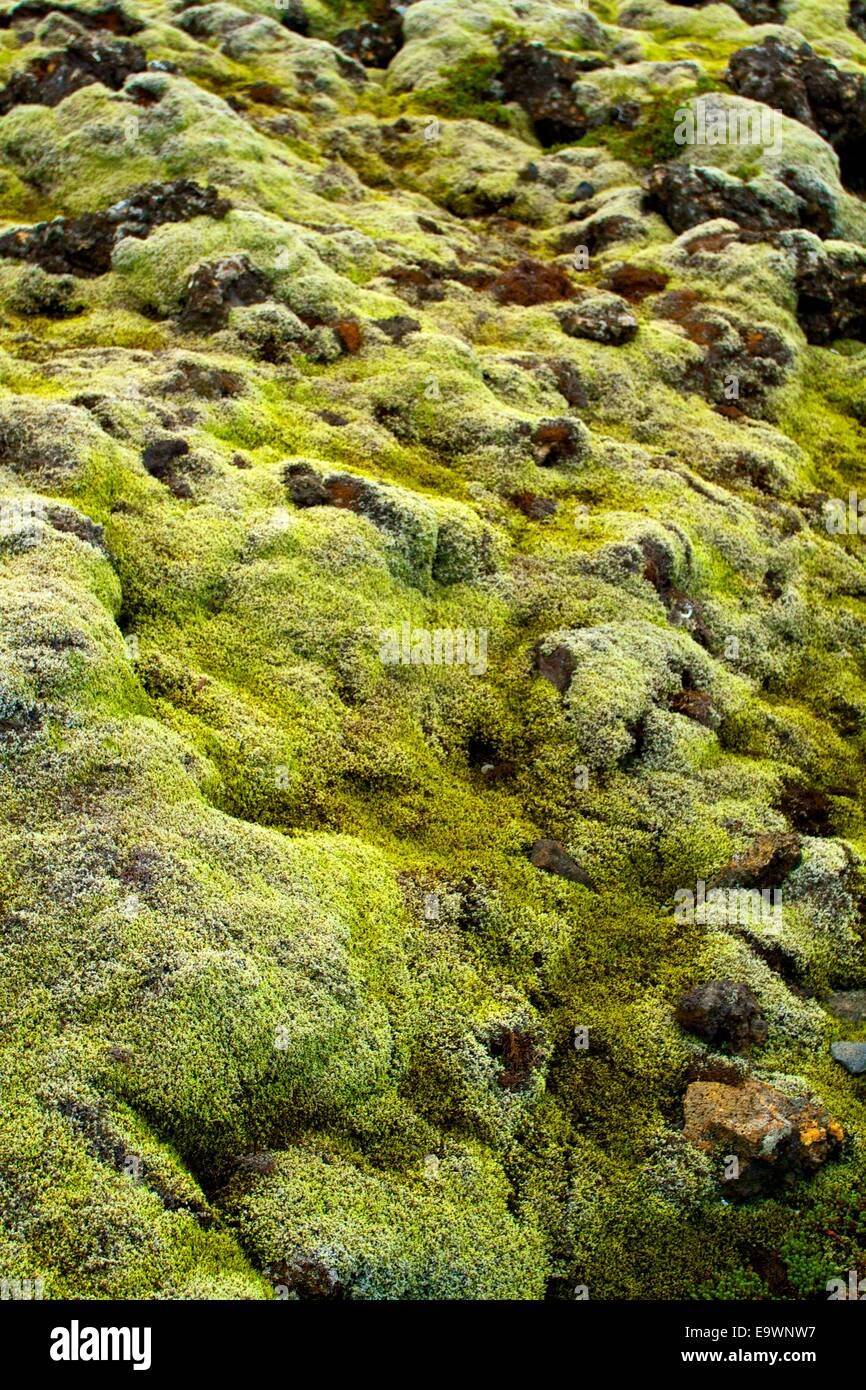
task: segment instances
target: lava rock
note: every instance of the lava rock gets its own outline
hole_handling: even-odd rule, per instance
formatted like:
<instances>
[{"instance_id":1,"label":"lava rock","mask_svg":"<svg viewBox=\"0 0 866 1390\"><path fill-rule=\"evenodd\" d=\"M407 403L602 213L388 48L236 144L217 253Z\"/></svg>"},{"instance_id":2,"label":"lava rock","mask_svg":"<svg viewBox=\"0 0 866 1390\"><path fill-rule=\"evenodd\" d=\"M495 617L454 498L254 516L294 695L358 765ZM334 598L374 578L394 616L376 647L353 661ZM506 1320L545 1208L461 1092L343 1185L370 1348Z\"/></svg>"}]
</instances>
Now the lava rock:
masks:
<instances>
[{"instance_id":1,"label":"lava rock","mask_svg":"<svg viewBox=\"0 0 866 1390\"><path fill-rule=\"evenodd\" d=\"M847 990L833 993L826 1002L826 1008L837 1017L848 1021L857 1023L866 1021L866 989Z\"/></svg>"},{"instance_id":2,"label":"lava rock","mask_svg":"<svg viewBox=\"0 0 866 1390\"><path fill-rule=\"evenodd\" d=\"M184 290L182 311L179 320L180 327L185 331L205 334L215 332L227 324L231 308L260 303L268 297L271 288L266 276L253 265L244 253L204 262L191 273Z\"/></svg>"},{"instance_id":3,"label":"lava rock","mask_svg":"<svg viewBox=\"0 0 866 1390\"><path fill-rule=\"evenodd\" d=\"M579 303L558 312L558 316L561 327L569 336L584 338L607 345L620 346L634 339L638 331L638 323L625 302L616 295L603 293L593 297L588 297Z\"/></svg>"},{"instance_id":4,"label":"lava rock","mask_svg":"<svg viewBox=\"0 0 866 1390\"><path fill-rule=\"evenodd\" d=\"M527 112L532 120L537 137L543 146L576 141L587 132L589 125L586 115L576 98L574 87L580 71L572 57L549 51L542 43L520 41L502 50L499 79L506 99L518 102Z\"/></svg>"},{"instance_id":5,"label":"lava rock","mask_svg":"<svg viewBox=\"0 0 866 1390\"><path fill-rule=\"evenodd\" d=\"M285 471L285 481L291 499L295 505L304 508L323 505L331 505L331 495L321 474L308 465L298 464L290 464Z\"/></svg>"},{"instance_id":6,"label":"lava rock","mask_svg":"<svg viewBox=\"0 0 866 1390\"><path fill-rule=\"evenodd\" d=\"M866 1042L840 1041L831 1044L831 1056L838 1062L850 1073L854 1075L860 1075L866 1072Z\"/></svg>"},{"instance_id":7,"label":"lava rock","mask_svg":"<svg viewBox=\"0 0 866 1390\"><path fill-rule=\"evenodd\" d=\"M81 29L106 31L121 36L133 36L144 28L143 23L129 14L114 0L106 0L85 10L73 4L64 4L59 0L23 0L0 16L0 30L24 23L38 21L51 15L59 15L74 21Z\"/></svg>"},{"instance_id":8,"label":"lava rock","mask_svg":"<svg viewBox=\"0 0 866 1390\"><path fill-rule=\"evenodd\" d=\"M14 74L0 93L0 117L19 105L57 106L68 95L88 85L99 83L117 92L130 76L147 70L147 61L143 48L123 40L84 37L69 42L65 48L33 59L24 72Z\"/></svg>"},{"instance_id":9,"label":"lava rock","mask_svg":"<svg viewBox=\"0 0 866 1390\"><path fill-rule=\"evenodd\" d=\"M220 400L237 397L244 392L244 382L242 376L226 369L209 365L205 362L182 358L176 361L168 375L160 380L148 394L172 395L189 393L202 400Z\"/></svg>"},{"instance_id":10,"label":"lava rock","mask_svg":"<svg viewBox=\"0 0 866 1390\"><path fill-rule=\"evenodd\" d=\"M714 1082L691 1082L684 1097L684 1136L703 1151L723 1157L734 1154L739 1161L739 1175L725 1182L725 1191L736 1197L763 1195L778 1187L791 1184L817 1170L823 1163L840 1152L845 1136L841 1125L835 1121L821 1104L804 1097L792 1097L766 1083L752 1078L737 1086Z\"/></svg>"},{"instance_id":11,"label":"lava rock","mask_svg":"<svg viewBox=\"0 0 866 1390\"><path fill-rule=\"evenodd\" d=\"M52 502L44 506L44 515L54 529L60 533L72 535L90 546L104 556L109 556L108 548L105 542L103 526L96 522L73 507L65 504Z\"/></svg>"},{"instance_id":12,"label":"lava rock","mask_svg":"<svg viewBox=\"0 0 866 1390\"><path fill-rule=\"evenodd\" d=\"M577 141L590 129L608 123L632 129L640 115L640 104L634 101L625 101L589 108L588 102L583 102L578 80L583 72L605 64L604 60L591 62L589 66L578 57L549 50L540 42L519 41L501 48L497 86L507 101L515 101L525 109L532 121L536 137L544 147Z\"/></svg>"},{"instance_id":13,"label":"lava rock","mask_svg":"<svg viewBox=\"0 0 866 1390\"><path fill-rule=\"evenodd\" d=\"M516 1024L499 1023L493 1026L486 1040L488 1053L499 1063L496 1079L498 1085L504 1090L520 1092L530 1088L538 1068L544 1060L546 1053L543 1036L538 1027L529 1027Z\"/></svg>"},{"instance_id":14,"label":"lava rock","mask_svg":"<svg viewBox=\"0 0 866 1390\"><path fill-rule=\"evenodd\" d=\"M711 695L707 692L684 687L669 699L667 706L672 712L679 714L709 729L718 729L720 722L720 716L713 703Z\"/></svg>"},{"instance_id":15,"label":"lava rock","mask_svg":"<svg viewBox=\"0 0 866 1390\"><path fill-rule=\"evenodd\" d=\"M800 862L802 847L800 837L793 833L759 833L748 849L734 855L729 864L714 877L712 887L740 887L763 890L780 886L786 877Z\"/></svg>"},{"instance_id":16,"label":"lava rock","mask_svg":"<svg viewBox=\"0 0 866 1390\"><path fill-rule=\"evenodd\" d=\"M558 509L558 505L553 499L528 492L520 492L511 495L509 500L530 520L543 520L555 514Z\"/></svg>"},{"instance_id":17,"label":"lava rock","mask_svg":"<svg viewBox=\"0 0 866 1390\"><path fill-rule=\"evenodd\" d=\"M335 38L333 43L345 53L366 67L386 69L402 47L402 24L388 25L369 21L361 23L357 28L340 31Z\"/></svg>"},{"instance_id":18,"label":"lava rock","mask_svg":"<svg viewBox=\"0 0 866 1390\"><path fill-rule=\"evenodd\" d=\"M278 1264L268 1267L265 1272L270 1276L276 1288L285 1288L301 1300L337 1300L347 1297L345 1288L336 1268L327 1263L327 1255L312 1256L296 1253L291 1257Z\"/></svg>"},{"instance_id":19,"label":"lava rock","mask_svg":"<svg viewBox=\"0 0 866 1390\"><path fill-rule=\"evenodd\" d=\"M666 272L624 263L620 263L610 267L602 284L603 288L618 295L630 303L639 303L644 299L665 289L670 279Z\"/></svg>"},{"instance_id":20,"label":"lava rock","mask_svg":"<svg viewBox=\"0 0 866 1390\"><path fill-rule=\"evenodd\" d=\"M16 228L0 236L0 257L31 262L56 275L71 274L81 277L95 277L110 271L112 250L122 237L146 238L154 228L169 222L187 221L200 215L222 219L232 205L212 187L203 188L193 181L184 179L168 183L153 183L140 188L104 212L86 213L74 218L59 217L49 222Z\"/></svg>"},{"instance_id":21,"label":"lava rock","mask_svg":"<svg viewBox=\"0 0 866 1390\"><path fill-rule=\"evenodd\" d=\"M704 306L695 290L676 290L661 296L653 306L653 315L679 324L691 341L705 349L702 359L687 366L682 375L684 389L701 394L723 413L733 415L748 414L760 418L765 410L768 391L783 384L793 365L793 353L785 338L774 328L740 320L730 311ZM735 377L737 385L736 401L727 402L726 385Z\"/></svg>"},{"instance_id":22,"label":"lava rock","mask_svg":"<svg viewBox=\"0 0 866 1390\"><path fill-rule=\"evenodd\" d=\"M814 130L831 144L839 155L843 183L853 187L863 187L866 182L866 75L846 73L831 61L819 56L806 41L798 45L770 35L760 44L739 49L730 57L726 82L737 94L768 105Z\"/></svg>"},{"instance_id":23,"label":"lava rock","mask_svg":"<svg viewBox=\"0 0 866 1390\"><path fill-rule=\"evenodd\" d=\"M535 665L539 675L553 685L556 690L564 694L569 688L576 666L576 659L570 648L562 643L550 651L545 651L542 643L535 650Z\"/></svg>"},{"instance_id":24,"label":"lava rock","mask_svg":"<svg viewBox=\"0 0 866 1390\"><path fill-rule=\"evenodd\" d=\"M301 0L280 0L280 22L283 27L305 37L309 32L309 19L303 4Z\"/></svg>"},{"instance_id":25,"label":"lava rock","mask_svg":"<svg viewBox=\"0 0 866 1390\"><path fill-rule=\"evenodd\" d=\"M783 0L728 0L729 4L744 21L755 26L759 25L784 22ZM713 2L713 0L670 0L671 4L700 8Z\"/></svg>"},{"instance_id":26,"label":"lava rock","mask_svg":"<svg viewBox=\"0 0 866 1390\"><path fill-rule=\"evenodd\" d=\"M588 456L590 442L589 432L582 422L566 417L541 420L532 432L531 442L534 461L540 466L549 467L582 461Z\"/></svg>"},{"instance_id":27,"label":"lava rock","mask_svg":"<svg viewBox=\"0 0 866 1390\"><path fill-rule=\"evenodd\" d=\"M766 1042L768 1028L758 1000L747 986L729 979L716 980L694 988L681 997L676 1007L675 1016L680 1026L713 1044L725 1046L735 1053L746 1052L752 1044L760 1046Z\"/></svg>"},{"instance_id":28,"label":"lava rock","mask_svg":"<svg viewBox=\"0 0 866 1390\"><path fill-rule=\"evenodd\" d=\"M402 12L407 7L392 0L375 0L370 19L353 28L346 29L338 33L333 41L335 46L364 67L383 69L387 67L403 46L403 31Z\"/></svg>"},{"instance_id":29,"label":"lava rock","mask_svg":"<svg viewBox=\"0 0 866 1390\"><path fill-rule=\"evenodd\" d=\"M859 250L853 255L818 250L803 234L799 240L796 234L790 233L779 238L794 257L797 295L797 319L810 344L828 345L838 338L850 338L866 342L866 254Z\"/></svg>"},{"instance_id":30,"label":"lava rock","mask_svg":"<svg viewBox=\"0 0 866 1390\"><path fill-rule=\"evenodd\" d=\"M545 365L553 376L558 391L570 406L577 408L585 408L589 403L589 391L578 369L572 361L566 358L546 359Z\"/></svg>"},{"instance_id":31,"label":"lava rock","mask_svg":"<svg viewBox=\"0 0 866 1390\"><path fill-rule=\"evenodd\" d=\"M400 345L409 334L421 331L421 324L409 315L397 314L384 319L373 320L374 325L388 336L395 344Z\"/></svg>"},{"instance_id":32,"label":"lava rock","mask_svg":"<svg viewBox=\"0 0 866 1390\"><path fill-rule=\"evenodd\" d=\"M176 460L190 452L188 441L182 438L164 438L148 443L143 452L142 461L146 470L155 478L164 481L173 473Z\"/></svg>"},{"instance_id":33,"label":"lava rock","mask_svg":"<svg viewBox=\"0 0 866 1390\"><path fill-rule=\"evenodd\" d=\"M529 306L571 298L574 293L574 286L565 271L555 263L543 262L525 256L513 266L502 272L489 287L489 291L499 303Z\"/></svg>"},{"instance_id":34,"label":"lava rock","mask_svg":"<svg viewBox=\"0 0 866 1390\"><path fill-rule=\"evenodd\" d=\"M530 851L530 862L537 868L566 880L579 883L593 891L597 891L596 884L586 872L567 852L559 841L549 838L543 838L534 844Z\"/></svg>"},{"instance_id":35,"label":"lava rock","mask_svg":"<svg viewBox=\"0 0 866 1390\"><path fill-rule=\"evenodd\" d=\"M649 176L645 205L646 211L659 213L673 230L679 234L702 223L720 218L735 222L745 229L765 233L806 225L804 208L793 192L780 182L772 185L756 188L718 169L671 162L654 166Z\"/></svg>"}]
</instances>

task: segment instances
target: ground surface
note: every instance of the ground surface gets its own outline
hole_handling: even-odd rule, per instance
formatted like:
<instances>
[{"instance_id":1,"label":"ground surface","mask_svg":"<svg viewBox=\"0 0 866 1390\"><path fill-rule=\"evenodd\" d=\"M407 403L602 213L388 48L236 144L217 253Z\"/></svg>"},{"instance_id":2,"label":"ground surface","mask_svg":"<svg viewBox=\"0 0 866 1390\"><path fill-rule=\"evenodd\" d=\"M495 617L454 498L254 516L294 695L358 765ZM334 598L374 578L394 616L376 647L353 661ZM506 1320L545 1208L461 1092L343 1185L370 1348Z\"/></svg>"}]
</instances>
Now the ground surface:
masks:
<instances>
[{"instance_id":1,"label":"ground surface","mask_svg":"<svg viewBox=\"0 0 866 1390\"><path fill-rule=\"evenodd\" d=\"M0 1277L39 1280L50 1298L566 1298L825 1297L828 1279L866 1266L864 906L865 555L857 505L866 488L866 8L846 0L738 0L737 5L431 0L408 4L23 0L0 15L0 1072ZM780 895L763 916L683 911L700 884ZM681 142L684 111L725 124L719 143ZM739 138L763 112L766 139Z\"/></svg>"}]
</instances>

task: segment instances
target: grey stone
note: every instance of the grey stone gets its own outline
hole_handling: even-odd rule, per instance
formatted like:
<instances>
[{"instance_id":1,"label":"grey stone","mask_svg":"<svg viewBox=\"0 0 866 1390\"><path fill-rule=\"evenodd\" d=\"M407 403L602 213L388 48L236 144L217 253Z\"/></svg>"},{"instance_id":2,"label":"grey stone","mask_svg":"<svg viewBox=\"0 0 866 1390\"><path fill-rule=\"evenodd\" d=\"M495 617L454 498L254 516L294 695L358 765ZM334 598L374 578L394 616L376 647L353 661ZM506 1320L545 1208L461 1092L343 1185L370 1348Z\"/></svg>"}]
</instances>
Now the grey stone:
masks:
<instances>
[{"instance_id":1,"label":"grey stone","mask_svg":"<svg viewBox=\"0 0 866 1390\"><path fill-rule=\"evenodd\" d=\"M843 1041L832 1043L831 1048L831 1053L834 1059L854 1075L859 1075L866 1072L866 1043L860 1042Z\"/></svg>"}]
</instances>

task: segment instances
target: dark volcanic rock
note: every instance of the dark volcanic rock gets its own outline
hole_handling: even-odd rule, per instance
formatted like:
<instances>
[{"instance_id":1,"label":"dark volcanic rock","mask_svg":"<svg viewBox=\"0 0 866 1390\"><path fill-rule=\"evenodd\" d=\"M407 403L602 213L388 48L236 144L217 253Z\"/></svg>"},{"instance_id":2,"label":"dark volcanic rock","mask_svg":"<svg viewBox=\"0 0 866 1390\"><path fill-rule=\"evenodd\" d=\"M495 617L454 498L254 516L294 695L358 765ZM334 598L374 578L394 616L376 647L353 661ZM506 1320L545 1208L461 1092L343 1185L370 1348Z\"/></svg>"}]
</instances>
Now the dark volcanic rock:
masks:
<instances>
[{"instance_id":1,"label":"dark volcanic rock","mask_svg":"<svg viewBox=\"0 0 866 1390\"><path fill-rule=\"evenodd\" d=\"M573 362L566 358L546 359L546 365L553 376L557 389L569 405L578 408L585 408L589 403L589 392L579 371Z\"/></svg>"},{"instance_id":2,"label":"dark volcanic rock","mask_svg":"<svg viewBox=\"0 0 866 1390\"><path fill-rule=\"evenodd\" d=\"M784 249L794 261L798 321L809 343L827 345L837 338L865 339L866 335L866 251L853 244L829 250L806 234L810 231L825 235L829 227L807 226L805 219L803 229L773 233L747 231L714 233L690 239L686 248L689 255L722 253L731 243L765 240ZM703 312L698 308L699 296L695 291L683 290L664 295L654 306L654 314L680 321L695 341L709 341L713 332L700 322ZM779 360L782 366L788 364L784 352ZM786 179L794 172L787 171Z\"/></svg>"},{"instance_id":3,"label":"dark volcanic rock","mask_svg":"<svg viewBox=\"0 0 866 1390\"><path fill-rule=\"evenodd\" d=\"M728 0L731 6L743 20L752 25L779 23L784 21L783 0ZM670 3L691 8L701 8L715 0L670 0Z\"/></svg>"},{"instance_id":4,"label":"dark volcanic rock","mask_svg":"<svg viewBox=\"0 0 866 1390\"><path fill-rule=\"evenodd\" d=\"M665 272L620 262L610 267L605 278L602 282L602 287L620 296L630 303L639 303L648 296L658 293L666 288L670 276Z\"/></svg>"},{"instance_id":5,"label":"dark volcanic rock","mask_svg":"<svg viewBox=\"0 0 866 1390\"><path fill-rule=\"evenodd\" d=\"M713 981L692 989L681 998L676 1006L675 1017L680 1026L717 1046L725 1046L738 1053L747 1051L752 1044L763 1045L767 1037L767 1025L758 1001L750 989L745 985L727 979Z\"/></svg>"},{"instance_id":6,"label":"dark volcanic rock","mask_svg":"<svg viewBox=\"0 0 866 1390\"><path fill-rule=\"evenodd\" d=\"M322 476L313 468L300 464L290 464L285 471L285 481L292 500L296 506L305 507L331 505L332 501L330 493Z\"/></svg>"},{"instance_id":7,"label":"dark volcanic rock","mask_svg":"<svg viewBox=\"0 0 866 1390\"><path fill-rule=\"evenodd\" d=\"M348 1297L345 1288L336 1269L327 1263L326 1253L320 1256L306 1255L298 1251L291 1257L280 1263L268 1268L265 1272L270 1276L275 1286L286 1288L300 1300L339 1300Z\"/></svg>"},{"instance_id":8,"label":"dark volcanic rock","mask_svg":"<svg viewBox=\"0 0 866 1390\"><path fill-rule=\"evenodd\" d=\"M798 293L797 318L809 342L824 346L839 337L866 341L866 253L853 257L834 252L817 255L806 238L798 239L792 236L784 239L793 254L796 267L796 285Z\"/></svg>"},{"instance_id":9,"label":"dark volcanic rock","mask_svg":"<svg viewBox=\"0 0 866 1390\"><path fill-rule=\"evenodd\" d=\"M520 492L510 495L510 500L529 520L542 520L555 514L558 509L558 505L554 499L527 492Z\"/></svg>"},{"instance_id":10,"label":"dark volcanic rock","mask_svg":"<svg viewBox=\"0 0 866 1390\"><path fill-rule=\"evenodd\" d=\"M121 5L109 0L87 9L80 8L74 4L65 4L60 0L56 3L51 0L23 0L0 16L0 29L41 20L51 14L65 16L75 21L81 28L95 31L102 30L121 36L133 36L144 28L142 22L127 13Z\"/></svg>"},{"instance_id":11,"label":"dark volcanic rock","mask_svg":"<svg viewBox=\"0 0 866 1390\"><path fill-rule=\"evenodd\" d=\"M829 60L819 56L807 42L797 45L771 35L760 44L740 49L732 55L726 76L727 83L738 94L773 107L816 131L834 147L839 155L843 182L853 187L862 187L866 181L866 75L846 73Z\"/></svg>"},{"instance_id":12,"label":"dark volcanic rock","mask_svg":"<svg viewBox=\"0 0 866 1390\"><path fill-rule=\"evenodd\" d=\"M487 1051L501 1064L496 1079L499 1086L505 1090L520 1091L528 1089L538 1068L545 1059L544 1039L539 1029L518 1024L499 1023L494 1025L487 1039Z\"/></svg>"},{"instance_id":13,"label":"dark volcanic rock","mask_svg":"<svg viewBox=\"0 0 866 1390\"><path fill-rule=\"evenodd\" d=\"M588 432L581 422L567 417L542 420L533 430L531 438L533 457L539 466L552 467L571 461L578 461L585 458L589 449L589 441Z\"/></svg>"},{"instance_id":14,"label":"dark volcanic rock","mask_svg":"<svg viewBox=\"0 0 866 1390\"><path fill-rule=\"evenodd\" d=\"M402 47L402 25L398 18L396 22L389 23L364 22L356 28L340 31L334 40L334 44L365 67L386 68Z\"/></svg>"},{"instance_id":15,"label":"dark volcanic rock","mask_svg":"<svg viewBox=\"0 0 866 1390\"><path fill-rule=\"evenodd\" d=\"M262 302L268 297L270 289L267 277L253 265L244 253L220 258L198 266L189 277L183 294L183 306L179 321L182 330L199 333L211 333L225 326L231 308Z\"/></svg>"},{"instance_id":16,"label":"dark volcanic rock","mask_svg":"<svg viewBox=\"0 0 866 1390\"><path fill-rule=\"evenodd\" d=\"M837 992L830 996L826 1003L826 1008L837 1017L852 1022L866 1022L866 989L857 989Z\"/></svg>"},{"instance_id":17,"label":"dark volcanic rock","mask_svg":"<svg viewBox=\"0 0 866 1390\"><path fill-rule=\"evenodd\" d=\"M506 100L518 102L532 119L535 133L541 144L547 146L579 140L590 128L609 122L631 128L638 119L640 108L638 102L625 102L594 110L591 117L582 102L577 80L586 67L573 55L551 51L541 43L521 40L501 49L499 83Z\"/></svg>"},{"instance_id":18,"label":"dark volcanic rock","mask_svg":"<svg viewBox=\"0 0 866 1390\"><path fill-rule=\"evenodd\" d=\"M517 101L527 111L533 122L536 134L544 146L581 139L589 127L587 119L575 96L573 88L580 72L573 58L550 51L540 42L527 43L521 41L504 49L501 54L500 80L507 100Z\"/></svg>"},{"instance_id":19,"label":"dark volcanic rock","mask_svg":"<svg viewBox=\"0 0 866 1390\"><path fill-rule=\"evenodd\" d=\"M540 676L548 681L561 693L565 693L568 689L576 667L576 660L570 648L562 644L547 653L540 644L536 649L535 658L536 668Z\"/></svg>"},{"instance_id":20,"label":"dark volcanic rock","mask_svg":"<svg viewBox=\"0 0 866 1390\"><path fill-rule=\"evenodd\" d=\"M848 26L866 43L866 0L850 0L848 14Z\"/></svg>"},{"instance_id":21,"label":"dark volcanic rock","mask_svg":"<svg viewBox=\"0 0 866 1390\"><path fill-rule=\"evenodd\" d=\"M785 339L773 327L742 322L731 313L705 305L694 290L677 290L664 295L654 304L654 315L679 324L692 341L705 349L702 361L687 368L683 375L683 384L686 389L698 392L725 413L733 415L748 414L761 418L769 390L782 384L793 364L793 355ZM733 384L736 389L735 397L728 397Z\"/></svg>"},{"instance_id":22,"label":"dark volcanic rock","mask_svg":"<svg viewBox=\"0 0 866 1390\"><path fill-rule=\"evenodd\" d=\"M374 325L387 335L395 343L400 345L408 335L421 330L421 324L409 315L398 314L387 318L373 321Z\"/></svg>"},{"instance_id":23,"label":"dark volcanic rock","mask_svg":"<svg viewBox=\"0 0 866 1390\"><path fill-rule=\"evenodd\" d=\"M54 529L62 533L73 535L104 555L108 555L108 551L104 538L104 527L70 506L60 503L50 503L44 508L46 518Z\"/></svg>"},{"instance_id":24,"label":"dark volcanic rock","mask_svg":"<svg viewBox=\"0 0 866 1390\"><path fill-rule=\"evenodd\" d=\"M534 844L530 852L530 862L536 867L546 872L580 884L597 892L596 885L588 874L567 852L559 841L549 838L543 838Z\"/></svg>"},{"instance_id":25,"label":"dark volcanic rock","mask_svg":"<svg viewBox=\"0 0 866 1390\"><path fill-rule=\"evenodd\" d=\"M152 442L145 447L142 457L143 465L151 475L163 482L172 472L177 459L189 453L189 444L184 438L164 438Z\"/></svg>"},{"instance_id":26,"label":"dark volcanic rock","mask_svg":"<svg viewBox=\"0 0 866 1390\"><path fill-rule=\"evenodd\" d=\"M632 340L638 332L638 323L625 301L613 294L602 293L596 296L588 296L578 303L558 312L558 318L563 331L570 336L589 339L607 345L620 346Z\"/></svg>"},{"instance_id":27,"label":"dark volcanic rock","mask_svg":"<svg viewBox=\"0 0 866 1390\"><path fill-rule=\"evenodd\" d=\"M705 727L713 729L718 727L720 720L710 694L706 691L684 688L671 697L667 706L672 712L680 714Z\"/></svg>"},{"instance_id":28,"label":"dark volcanic rock","mask_svg":"<svg viewBox=\"0 0 866 1390\"><path fill-rule=\"evenodd\" d=\"M72 41L63 49L33 59L24 72L14 74L0 93L0 115L4 115L16 106L37 104L53 107L73 92L93 83L99 83L115 91L119 91L129 76L145 71L147 64L144 49L123 40L103 39L86 36Z\"/></svg>"},{"instance_id":29,"label":"dark volcanic rock","mask_svg":"<svg viewBox=\"0 0 866 1390\"><path fill-rule=\"evenodd\" d=\"M407 5L399 0L374 0L370 13L370 18L354 28L348 28L338 33L333 41L335 46L364 67L387 68L403 45L403 28L402 17Z\"/></svg>"},{"instance_id":30,"label":"dark volcanic rock","mask_svg":"<svg viewBox=\"0 0 866 1390\"><path fill-rule=\"evenodd\" d=\"M280 23L286 28L295 33L302 35L307 35L309 31L309 20L305 9L302 0L280 0Z\"/></svg>"},{"instance_id":31,"label":"dark volcanic rock","mask_svg":"<svg viewBox=\"0 0 866 1390\"><path fill-rule=\"evenodd\" d=\"M649 177L645 205L647 210L658 212L675 232L680 233L713 219L725 218L748 230L765 233L808 225L800 205L804 200L786 194L786 186L777 182L778 195L766 188L757 188L715 168L681 164L674 161L653 167Z\"/></svg>"},{"instance_id":32,"label":"dark volcanic rock","mask_svg":"<svg viewBox=\"0 0 866 1390\"><path fill-rule=\"evenodd\" d=\"M168 222L186 221L198 216L224 217L232 205L211 187L203 188L191 180L179 180L171 183L146 185L103 212L86 213L74 218L59 217L50 222L17 228L0 236L0 257L22 260L37 264L50 273L91 277L107 273L111 267L111 254L116 243L126 235L145 239L154 228Z\"/></svg>"}]
</instances>

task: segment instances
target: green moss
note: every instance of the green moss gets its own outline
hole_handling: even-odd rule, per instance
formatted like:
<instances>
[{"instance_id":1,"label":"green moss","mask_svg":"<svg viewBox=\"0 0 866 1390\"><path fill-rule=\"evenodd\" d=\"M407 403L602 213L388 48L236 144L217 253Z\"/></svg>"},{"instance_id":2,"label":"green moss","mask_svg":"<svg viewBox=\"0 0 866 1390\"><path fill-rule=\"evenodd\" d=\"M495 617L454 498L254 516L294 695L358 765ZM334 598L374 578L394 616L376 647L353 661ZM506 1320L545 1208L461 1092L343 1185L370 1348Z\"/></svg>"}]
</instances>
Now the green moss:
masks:
<instances>
[{"instance_id":1,"label":"green moss","mask_svg":"<svg viewBox=\"0 0 866 1390\"><path fill-rule=\"evenodd\" d=\"M713 244L642 213L644 170L676 155L673 115L686 100L721 88L724 62L755 33L726 6L646 6L625 30L608 2L589 10L528 0L518 33L505 0L408 6L403 46L385 75L360 74L320 40L369 17L369 6L311 0L309 40L242 0L254 22L194 39L154 0L144 41L153 68L116 91L91 83L52 107L15 106L0 121L0 209L11 225L105 209L148 180L213 182L232 210L120 238L105 274L88 277L0 261L0 899L4 989L0 1101L0 1270L45 1280L49 1298L571 1299L585 1285L591 1299L823 1297L827 1280L862 1264L862 1087L830 1058L830 1042L864 1030L835 1019L819 1001L866 980L862 536L827 534L820 500L864 490L862 343L807 344L799 327L789 241ZM788 1191L729 1207L710 1159L682 1137L683 1091L710 1051L674 1021L681 993L715 977L748 983L768 1022L767 1043L742 1065L819 1095L851 1137L841 1161ZM525 113L492 95L502 35L590 58L579 84L589 103L640 102L636 128L600 127L579 143L540 152ZM762 833L794 828L803 840L777 931L738 932L676 920L673 894L711 878ZM555 301L502 303L502 276L523 256L559 264L579 297L651 271L633 341L617 347L564 334ZM184 333L181 312L194 269L241 253L263 277L210 333ZM839 184L836 156L816 132L786 120L782 159L826 182L851 266L866 232L861 207ZM484 633L484 662L383 661L383 642L406 627L417 635ZM793 18L806 37L863 66L842 10L803 0ZM363 505L296 505L286 481L289 463L363 490ZM706 160L772 194L773 158L714 146ZM719 413L711 344L722 345L749 393L743 415ZM529 857L540 838L556 838L593 885L542 871ZM750 350L755 328L772 329L791 352L781 385ZM4 76L44 48L0 32ZM562 250L579 228L593 248L588 271ZM707 316L706 343L686 333L689 302ZM148 445L176 441L172 466L160 467Z\"/></svg>"}]
</instances>

